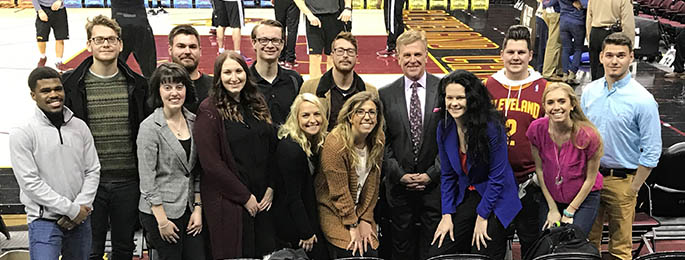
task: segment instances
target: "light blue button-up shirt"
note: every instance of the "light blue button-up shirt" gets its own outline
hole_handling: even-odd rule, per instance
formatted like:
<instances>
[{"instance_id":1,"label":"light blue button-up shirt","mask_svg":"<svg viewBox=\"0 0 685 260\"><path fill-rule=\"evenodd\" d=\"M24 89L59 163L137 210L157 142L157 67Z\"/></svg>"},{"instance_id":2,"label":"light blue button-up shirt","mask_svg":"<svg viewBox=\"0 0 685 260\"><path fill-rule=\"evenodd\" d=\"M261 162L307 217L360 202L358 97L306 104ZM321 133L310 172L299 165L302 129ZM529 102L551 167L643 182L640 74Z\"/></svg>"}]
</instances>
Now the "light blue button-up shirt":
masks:
<instances>
[{"instance_id":1,"label":"light blue button-up shirt","mask_svg":"<svg viewBox=\"0 0 685 260\"><path fill-rule=\"evenodd\" d=\"M642 85L632 78L630 72L624 78L614 83L610 91L604 77L588 84L583 91L581 99L581 106L587 116L596 126L603 140L604 150L604 155L601 159L600 166L608 168L622 168L635 169L640 165L647 167L656 167L662 150L661 127L659 117L658 106L652 94L647 91Z\"/></svg>"}]
</instances>

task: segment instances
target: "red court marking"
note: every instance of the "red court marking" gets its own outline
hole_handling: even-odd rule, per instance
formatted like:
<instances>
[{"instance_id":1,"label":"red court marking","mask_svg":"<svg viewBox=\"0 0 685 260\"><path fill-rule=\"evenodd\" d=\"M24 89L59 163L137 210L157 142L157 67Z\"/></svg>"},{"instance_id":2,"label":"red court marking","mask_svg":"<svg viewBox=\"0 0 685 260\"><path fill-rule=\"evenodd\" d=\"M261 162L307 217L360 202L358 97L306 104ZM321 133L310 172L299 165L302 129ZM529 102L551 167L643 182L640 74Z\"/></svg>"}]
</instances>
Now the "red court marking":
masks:
<instances>
[{"instance_id":1,"label":"red court marking","mask_svg":"<svg viewBox=\"0 0 685 260\"><path fill-rule=\"evenodd\" d=\"M660 121L662 125L663 126L669 128L682 136L685 136L685 133L674 127L672 125L661 120Z\"/></svg>"},{"instance_id":2,"label":"red court marking","mask_svg":"<svg viewBox=\"0 0 685 260\"><path fill-rule=\"evenodd\" d=\"M360 74L402 74L398 61L394 57L382 58L376 56L375 52L385 47L386 41L386 36L357 36L359 51L355 71ZM201 35L202 57L200 61L199 68L202 73L213 74L213 64L217 55L218 49L215 36L211 36ZM299 36L296 47L297 61L300 65L294 69L301 74L308 74L309 67L308 60L306 40L306 36ZM158 63L166 62L171 60L168 53L168 36L156 35L155 37ZM249 36L243 36L241 40L242 54L255 59L255 54ZM75 56L66 65L70 68L75 68L86 58L92 54L85 50ZM427 71L431 73L444 73L436 63L431 59L427 59ZM134 70L140 73L140 69L133 56L134 55L130 55L127 63ZM229 35L224 41L227 49L232 49L232 41ZM322 70L326 67L325 60L322 64Z\"/></svg>"}]
</instances>

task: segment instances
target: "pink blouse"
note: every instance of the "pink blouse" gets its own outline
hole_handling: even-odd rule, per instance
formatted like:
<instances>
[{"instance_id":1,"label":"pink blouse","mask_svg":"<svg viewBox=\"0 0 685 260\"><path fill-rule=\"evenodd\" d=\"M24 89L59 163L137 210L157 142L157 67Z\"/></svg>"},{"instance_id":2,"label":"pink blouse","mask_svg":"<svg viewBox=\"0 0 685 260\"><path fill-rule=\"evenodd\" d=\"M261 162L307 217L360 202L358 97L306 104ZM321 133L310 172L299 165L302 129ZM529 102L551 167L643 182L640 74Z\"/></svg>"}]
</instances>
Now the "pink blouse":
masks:
<instances>
[{"instance_id":1,"label":"pink blouse","mask_svg":"<svg viewBox=\"0 0 685 260\"><path fill-rule=\"evenodd\" d=\"M575 197L581 188L586 177L587 164L598 149L600 144L600 137L590 127L585 127L579 130L575 138L576 144L585 149L580 149L569 140L562 145L559 152L557 145L551 138L548 131L549 127L549 118L543 117L532 122L527 131L526 134L532 145L538 149L541 160L544 179L545 184L553 199L557 202L569 204ZM591 191L601 190L603 183L603 176L598 173L594 184Z\"/></svg>"}]
</instances>

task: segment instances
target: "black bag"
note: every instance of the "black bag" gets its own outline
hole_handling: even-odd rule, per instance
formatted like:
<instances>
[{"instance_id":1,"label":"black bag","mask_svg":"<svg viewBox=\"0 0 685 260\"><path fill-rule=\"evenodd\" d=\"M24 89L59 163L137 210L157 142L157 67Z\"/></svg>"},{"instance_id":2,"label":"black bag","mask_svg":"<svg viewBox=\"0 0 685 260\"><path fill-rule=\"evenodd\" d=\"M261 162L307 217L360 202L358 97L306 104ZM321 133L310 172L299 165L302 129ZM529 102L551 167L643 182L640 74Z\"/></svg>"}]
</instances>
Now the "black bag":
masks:
<instances>
[{"instance_id":1,"label":"black bag","mask_svg":"<svg viewBox=\"0 0 685 260\"><path fill-rule=\"evenodd\" d=\"M588 240L585 233L580 228L573 224L562 224L562 226L544 230L542 234L535 242L522 259L525 260L532 260L539 256L555 253L575 252L591 254L600 256L599 250L592 244Z\"/></svg>"}]
</instances>

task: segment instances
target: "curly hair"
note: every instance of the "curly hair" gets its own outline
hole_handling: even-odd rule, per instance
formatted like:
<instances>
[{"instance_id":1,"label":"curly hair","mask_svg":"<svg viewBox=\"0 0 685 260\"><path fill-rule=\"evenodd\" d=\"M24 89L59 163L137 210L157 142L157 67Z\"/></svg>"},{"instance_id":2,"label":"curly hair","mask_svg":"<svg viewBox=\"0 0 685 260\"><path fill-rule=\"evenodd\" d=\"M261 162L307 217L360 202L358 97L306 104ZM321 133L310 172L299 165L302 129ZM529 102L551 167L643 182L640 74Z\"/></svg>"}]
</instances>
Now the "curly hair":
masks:
<instances>
[{"instance_id":1,"label":"curly hair","mask_svg":"<svg viewBox=\"0 0 685 260\"><path fill-rule=\"evenodd\" d=\"M246 63L240 54L232 51L227 51L218 56L214 64L214 75L212 88L210 90L210 97L214 99L217 109L224 120L244 122L242 114L238 110L239 105L245 106L251 110L253 116L259 120L264 121L270 124L272 123L270 112L263 96L252 81L252 76ZM223 64L227 59L231 59L239 63L246 75L244 86L240 92L240 97L238 101L231 97L223 84L221 79Z\"/></svg>"},{"instance_id":2,"label":"curly hair","mask_svg":"<svg viewBox=\"0 0 685 260\"><path fill-rule=\"evenodd\" d=\"M476 164L482 163L489 164L490 160L489 155L490 151L489 138L487 134L488 123L495 123L498 128L503 129L503 119L500 113L496 110L491 102L492 98L491 95L480 79L470 72L463 70L455 70L441 79L439 84L440 90L440 98L439 103L441 110L441 114L445 121L443 125L446 126L449 120L453 120L446 111L445 97L446 93L446 87L451 84L459 84L465 88L466 104L466 110L460 120L464 123L467 145L467 156L473 159Z\"/></svg>"}]
</instances>

